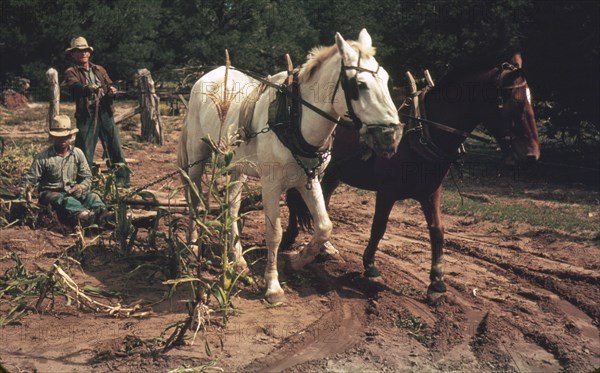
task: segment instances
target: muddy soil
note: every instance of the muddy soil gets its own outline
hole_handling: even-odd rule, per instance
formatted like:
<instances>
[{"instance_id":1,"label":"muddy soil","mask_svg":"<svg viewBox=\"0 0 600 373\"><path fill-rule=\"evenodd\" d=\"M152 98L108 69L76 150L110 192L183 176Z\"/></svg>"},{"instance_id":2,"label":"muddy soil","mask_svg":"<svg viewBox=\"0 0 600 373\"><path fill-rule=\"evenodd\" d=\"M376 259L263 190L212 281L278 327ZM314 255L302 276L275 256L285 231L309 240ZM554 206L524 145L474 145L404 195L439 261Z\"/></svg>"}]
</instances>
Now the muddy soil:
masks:
<instances>
[{"instance_id":1,"label":"muddy soil","mask_svg":"<svg viewBox=\"0 0 600 373\"><path fill-rule=\"evenodd\" d=\"M376 260L383 277L382 282L370 282L362 276L362 252L368 240L375 194L341 186L332 199L330 215L334 224L332 242L341 252L339 259L311 264L298 273L280 272L287 299L283 306L271 307L261 300L263 291L260 281L255 285L241 285L233 302L237 310L226 327L218 316L213 316L207 330L198 334L194 343L162 353L152 347L152 339L159 337L167 327L186 318L186 307L177 296L168 300L164 274L150 267L131 272L139 263L120 259L110 251L93 251L82 266L73 265L71 272L79 286L90 285L121 294L118 299L102 300L125 305L140 304L152 313L143 318L117 317L78 308L61 298L45 300L42 313L30 312L17 323L0 329L0 362L10 372L116 372L167 371L178 368L202 368L208 371L305 372L590 372L600 367L600 250L597 239L527 224L493 223L464 216L444 215L446 235L445 252L447 295L433 304L427 300L425 291L429 282L430 253L426 225L416 202L396 203ZM542 201L551 215L554 206L570 204L583 206L599 211L586 186L557 185L538 180L478 180L466 178L462 187L493 199L528 200L530 195L514 191L536 191L535 201ZM50 269L56 257L75 241L53 230L12 227L0 230L0 273L15 266L9 253L16 252L30 271ZM133 139L140 129L132 128L124 131L126 157L141 160L131 165L133 187L141 186L173 169L180 119L167 121L165 146L142 145ZM264 245L264 219L260 210L247 215L242 238L244 246ZM571 197L566 203L552 198L560 188L568 189ZM170 179L152 188L177 186L180 180ZM259 260L253 268L259 278L264 261ZM297 248L310 239L309 233L301 235ZM10 310L3 301L0 318ZM511 197L504 184L510 184Z\"/></svg>"}]
</instances>

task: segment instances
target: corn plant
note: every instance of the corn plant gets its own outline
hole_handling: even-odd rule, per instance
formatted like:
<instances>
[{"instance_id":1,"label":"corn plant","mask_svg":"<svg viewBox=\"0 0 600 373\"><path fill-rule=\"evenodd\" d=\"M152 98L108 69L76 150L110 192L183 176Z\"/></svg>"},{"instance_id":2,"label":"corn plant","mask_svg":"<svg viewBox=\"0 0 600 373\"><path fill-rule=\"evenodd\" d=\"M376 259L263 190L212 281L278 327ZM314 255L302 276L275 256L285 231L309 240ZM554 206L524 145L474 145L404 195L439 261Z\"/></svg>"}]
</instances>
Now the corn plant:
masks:
<instances>
[{"instance_id":1,"label":"corn plant","mask_svg":"<svg viewBox=\"0 0 600 373\"><path fill-rule=\"evenodd\" d=\"M232 160L239 140L235 137L227 137L222 133L229 107L235 95L224 89L222 98L213 92L206 93L216 107L221 124L221 130L217 140L208 137L202 139L211 150L211 157L205 163L206 174L203 185L204 193L198 189L185 170L180 171L187 184L187 200L191 201L193 196L198 202L197 210L189 206L194 222L199 229L198 241L187 245L177 239L169 232L168 237L176 252L187 254L180 256L182 273L179 278L167 281L166 284L171 285L173 291L179 285L189 285L191 296L188 302L188 316L185 322L179 323L168 340L164 349L182 343L186 332L195 328L196 332L209 321L212 310L207 306L211 298L217 301L217 311L221 313L223 322L226 326L232 306L231 299L235 291L235 285L243 274L235 272L235 268L230 261L228 253L230 249L229 234L233 225L238 223L238 218L231 217L229 209L231 190L239 181L231 181L228 176L237 165ZM219 274L216 281L207 278L203 270L208 263L205 253L214 246L218 248ZM227 82L229 59L227 55L225 78ZM213 210L217 211L215 215L210 215ZM198 250L192 249L193 244Z\"/></svg>"},{"instance_id":2,"label":"corn plant","mask_svg":"<svg viewBox=\"0 0 600 373\"><path fill-rule=\"evenodd\" d=\"M107 206L115 211L115 227L113 232L113 236L118 245L120 256L129 256L136 239L137 231L132 224L131 220L128 216L128 208L126 204L125 196L124 192L117 187L116 182L115 173L122 168L127 168L126 164L117 164L117 168L112 170L106 174L99 173L93 184L93 190L99 194Z\"/></svg>"},{"instance_id":3,"label":"corn plant","mask_svg":"<svg viewBox=\"0 0 600 373\"><path fill-rule=\"evenodd\" d=\"M49 293L53 296L57 293L65 295L64 290L56 280L54 270L46 272L39 270L32 273L24 266L18 254L14 252L10 252L7 256L15 262L14 267L6 271L4 275L0 276L0 304L4 303L9 305L9 310L6 315L0 321L0 327L17 323L18 318L27 312L39 310L43 301Z\"/></svg>"}]
</instances>

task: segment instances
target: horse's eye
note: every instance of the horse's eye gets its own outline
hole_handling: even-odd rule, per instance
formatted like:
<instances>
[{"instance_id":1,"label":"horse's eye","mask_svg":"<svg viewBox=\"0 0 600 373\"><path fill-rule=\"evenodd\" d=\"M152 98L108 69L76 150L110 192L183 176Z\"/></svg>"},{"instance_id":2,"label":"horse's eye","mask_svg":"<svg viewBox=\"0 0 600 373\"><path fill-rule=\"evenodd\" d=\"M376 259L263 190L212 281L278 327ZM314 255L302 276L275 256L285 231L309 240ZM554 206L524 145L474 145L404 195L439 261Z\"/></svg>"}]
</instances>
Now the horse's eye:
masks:
<instances>
[{"instance_id":1,"label":"horse's eye","mask_svg":"<svg viewBox=\"0 0 600 373\"><path fill-rule=\"evenodd\" d=\"M357 85L360 91L361 90L368 90L368 87L366 83L362 81L357 81Z\"/></svg>"}]
</instances>

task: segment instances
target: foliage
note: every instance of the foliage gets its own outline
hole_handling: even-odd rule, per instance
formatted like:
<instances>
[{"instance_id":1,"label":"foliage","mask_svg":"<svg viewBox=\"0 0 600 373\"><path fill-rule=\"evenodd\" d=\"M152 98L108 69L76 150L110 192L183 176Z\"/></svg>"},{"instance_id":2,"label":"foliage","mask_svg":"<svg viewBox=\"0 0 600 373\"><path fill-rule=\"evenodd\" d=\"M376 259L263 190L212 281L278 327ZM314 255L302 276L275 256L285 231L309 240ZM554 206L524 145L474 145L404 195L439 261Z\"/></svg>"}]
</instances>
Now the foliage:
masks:
<instances>
[{"instance_id":1,"label":"foliage","mask_svg":"<svg viewBox=\"0 0 600 373\"><path fill-rule=\"evenodd\" d=\"M527 22L524 31L527 37L522 38L528 79L535 101L552 102L552 107L547 107L544 114L549 121L545 124L552 131L577 136L581 133L581 124L586 122L594 128L594 132L600 132L600 90L597 83L600 79L600 72L598 68L598 59L600 44L600 5L596 2L575 1L571 2L534 2L534 7L526 14Z\"/></svg>"},{"instance_id":2,"label":"foliage","mask_svg":"<svg viewBox=\"0 0 600 373\"><path fill-rule=\"evenodd\" d=\"M51 288L54 289L54 281L51 274L38 271L31 273L27 269L22 262L18 254L12 252L6 256L15 262L14 268L10 269L2 276L0 276L0 304L9 306L9 310L6 315L0 321L0 327L17 323L17 319L26 312L34 309L34 305L35 297L39 295L47 283L52 283Z\"/></svg>"},{"instance_id":3,"label":"foliage","mask_svg":"<svg viewBox=\"0 0 600 373\"><path fill-rule=\"evenodd\" d=\"M213 311L208 306L211 295L217 302L217 312L221 313L223 322L227 324L230 310L233 306L231 301L238 281L244 274L236 271L234 264L230 260L231 245L236 243L239 237L229 237L234 224L239 224L239 217L230 216L229 208L232 197L231 192L234 187L240 187L241 181L230 181L229 176L237 165L232 159L239 140L234 136L229 138L224 134L214 141L210 137L201 139L211 150L210 159L204 160L204 167L208 169L206 177L205 193L196 186L187 173L187 167L181 170L186 185L187 201L197 200L198 204L196 208L189 202L189 209L192 213L192 220L199 230L199 238L194 242L185 245L177 238L169 245L177 266L182 271L177 271L177 277L164 283L172 286L172 292L180 284L189 285L191 295L187 302L188 318L175 329L165 345L165 350L183 343L186 332L196 326L194 335L207 324ZM222 98L213 92L208 94L216 108L222 129L226 121L229 108L236 95L230 94L225 90ZM207 254L216 246L220 272L216 280L211 279L204 270L212 261ZM216 205L217 216L211 216L211 210ZM225 69L224 81L228 80L228 69ZM205 341L205 347L210 356L209 344ZM229 67L229 57L226 52L226 66ZM169 232L168 237L177 237ZM242 188L236 188L240 194ZM222 184L219 180L226 180Z\"/></svg>"},{"instance_id":4,"label":"foliage","mask_svg":"<svg viewBox=\"0 0 600 373\"><path fill-rule=\"evenodd\" d=\"M266 74L281 70L283 66L283 55L288 52L295 60L303 60L306 51L316 43L316 33L309 25L303 9L288 1L248 0L231 2L227 1L202 1L192 2L184 0L178 0L163 4L163 16L161 20L161 29L169 31L158 36L157 43L171 56L165 67L189 65L198 65L213 66L222 64L222 54L224 49L229 49L234 63L239 67L254 70Z\"/></svg>"},{"instance_id":5,"label":"foliage","mask_svg":"<svg viewBox=\"0 0 600 373\"><path fill-rule=\"evenodd\" d=\"M65 0L54 2L39 0L8 0L2 2L2 27L3 31L0 35L0 54L12 58L2 58L0 70L3 75L0 80L5 80L8 74L29 76L33 83L38 85L45 80L44 73L51 66L57 68L60 73L71 63L64 52L73 37L83 35L94 49L92 60L110 67L110 72L113 76L125 78L141 67L153 68L151 62L156 46L154 41L161 1L155 0L146 1L120 0L112 2L91 2L80 0Z\"/></svg>"},{"instance_id":6,"label":"foliage","mask_svg":"<svg viewBox=\"0 0 600 373\"><path fill-rule=\"evenodd\" d=\"M444 75L448 67L474 63L498 63L510 58L510 51L522 50L530 84L536 100L555 103L543 125L567 134L578 133L581 123L587 123L597 132L600 126L598 81L599 3L590 1L546 2L531 0L461 1L453 0L424 2L416 1L379 0L376 7L371 2L308 0L293 2L282 0L197 0L151 1L121 0L106 2L89 2L81 0L62 0L54 2L39 0L6 0L2 2L0 44L0 55L12 57L0 59L0 82L6 82L16 76L24 76L32 80L32 91L43 85L45 72L50 65L62 72L70 64L64 51L72 37L84 35L95 49L92 56L93 60L105 66L114 80L129 80L138 69L144 67L152 70L158 83L173 80L175 68L221 65L223 49L229 49L234 65L266 74L283 69L283 55L289 53L296 65L300 65L309 49L318 44L332 45L336 31L353 40L362 27L368 28L378 49L379 59L399 86L403 85L405 71L411 69L414 73L429 68L435 79Z\"/></svg>"},{"instance_id":7,"label":"foliage","mask_svg":"<svg viewBox=\"0 0 600 373\"><path fill-rule=\"evenodd\" d=\"M64 0L53 2L38 0L5 0L2 4L2 32L0 36L0 54L11 58L2 58L0 82L21 74L30 78L34 86L44 81L43 73L50 65L63 70L70 64L64 51L72 37L83 34L94 48L93 59L107 67L113 78L125 80L141 67L156 70L157 81L167 79L173 68L186 66L209 66L221 63L222 50L229 49L235 65L267 74L283 69L283 55L288 52L297 64L304 60L305 53L316 44L332 44L336 30L352 40L364 26L369 29L379 50L380 59L398 82L407 69L420 70L429 68L436 78L442 76L448 67L484 59L496 63L506 59L510 51L522 49L530 74L531 84L539 99L559 102L571 115L551 124L558 126L576 126L585 119L598 127L598 78L599 4L590 1L558 2L539 2L532 0L459 1L453 0L427 2L413 1L379 0L376 6L368 2L308 0L297 3L281 0L197 0L152 1L120 0L109 2L88 2L81 0Z\"/></svg>"}]
</instances>

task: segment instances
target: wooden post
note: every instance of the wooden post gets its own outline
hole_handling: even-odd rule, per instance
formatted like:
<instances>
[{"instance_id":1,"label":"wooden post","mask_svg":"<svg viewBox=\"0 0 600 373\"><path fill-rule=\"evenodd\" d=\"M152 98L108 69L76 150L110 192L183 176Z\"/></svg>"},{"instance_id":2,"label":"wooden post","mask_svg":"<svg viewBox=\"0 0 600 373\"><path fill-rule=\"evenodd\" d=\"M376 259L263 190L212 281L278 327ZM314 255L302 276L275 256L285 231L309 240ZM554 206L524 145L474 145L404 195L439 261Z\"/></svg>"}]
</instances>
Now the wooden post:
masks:
<instances>
[{"instance_id":1,"label":"wooden post","mask_svg":"<svg viewBox=\"0 0 600 373\"><path fill-rule=\"evenodd\" d=\"M163 134L160 113L160 99L156 93L153 80L150 71L145 68L138 70L138 88L140 96L141 121L142 131L141 136L143 140L162 145L163 143Z\"/></svg>"},{"instance_id":2,"label":"wooden post","mask_svg":"<svg viewBox=\"0 0 600 373\"><path fill-rule=\"evenodd\" d=\"M48 127L49 129L53 119L56 115L60 114L60 110L59 106L60 102L60 88L58 82L58 72L53 67L47 70L46 74L50 90L50 94L48 114Z\"/></svg>"},{"instance_id":3,"label":"wooden post","mask_svg":"<svg viewBox=\"0 0 600 373\"><path fill-rule=\"evenodd\" d=\"M178 96L181 102L182 102L186 109L188 108L188 103L185 98L184 98L182 94L179 94Z\"/></svg>"},{"instance_id":4,"label":"wooden post","mask_svg":"<svg viewBox=\"0 0 600 373\"><path fill-rule=\"evenodd\" d=\"M417 94L417 87L416 82L413 76L410 72L411 71L407 71L406 74L409 82L410 90L410 94L412 98L411 105L412 103L412 107L411 114L415 117L420 118L421 116L420 115L419 98Z\"/></svg>"},{"instance_id":5,"label":"wooden post","mask_svg":"<svg viewBox=\"0 0 600 373\"><path fill-rule=\"evenodd\" d=\"M125 112L122 113L114 116L114 120L115 124L118 124L123 121L132 117L141 112L141 110L139 106L130 109Z\"/></svg>"},{"instance_id":6,"label":"wooden post","mask_svg":"<svg viewBox=\"0 0 600 373\"><path fill-rule=\"evenodd\" d=\"M162 125L160 115L160 99L156 94L153 80L150 71L145 68L138 70L138 88L140 95L140 104L139 106L141 115L142 135L142 139L154 143L163 144L163 136Z\"/></svg>"}]
</instances>

